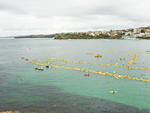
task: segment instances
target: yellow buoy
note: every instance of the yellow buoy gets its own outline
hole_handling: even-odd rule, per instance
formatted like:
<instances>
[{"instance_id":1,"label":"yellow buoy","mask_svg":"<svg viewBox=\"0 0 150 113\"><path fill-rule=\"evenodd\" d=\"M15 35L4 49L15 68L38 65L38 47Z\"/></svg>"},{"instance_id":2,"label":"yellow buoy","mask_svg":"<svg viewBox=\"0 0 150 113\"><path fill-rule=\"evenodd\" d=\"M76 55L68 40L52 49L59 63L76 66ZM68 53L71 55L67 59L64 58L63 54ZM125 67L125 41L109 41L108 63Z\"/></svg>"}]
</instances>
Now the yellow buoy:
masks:
<instances>
[{"instance_id":1,"label":"yellow buoy","mask_svg":"<svg viewBox=\"0 0 150 113\"><path fill-rule=\"evenodd\" d=\"M35 67L35 70L38 70L43 71L45 69L41 67Z\"/></svg>"},{"instance_id":2,"label":"yellow buoy","mask_svg":"<svg viewBox=\"0 0 150 113\"><path fill-rule=\"evenodd\" d=\"M117 90L111 90L110 93L114 94L118 92Z\"/></svg>"},{"instance_id":3,"label":"yellow buoy","mask_svg":"<svg viewBox=\"0 0 150 113\"><path fill-rule=\"evenodd\" d=\"M94 57L99 58L103 56L99 54L98 55L97 53Z\"/></svg>"},{"instance_id":4,"label":"yellow buoy","mask_svg":"<svg viewBox=\"0 0 150 113\"><path fill-rule=\"evenodd\" d=\"M18 79L22 81L25 79L23 78Z\"/></svg>"}]
</instances>

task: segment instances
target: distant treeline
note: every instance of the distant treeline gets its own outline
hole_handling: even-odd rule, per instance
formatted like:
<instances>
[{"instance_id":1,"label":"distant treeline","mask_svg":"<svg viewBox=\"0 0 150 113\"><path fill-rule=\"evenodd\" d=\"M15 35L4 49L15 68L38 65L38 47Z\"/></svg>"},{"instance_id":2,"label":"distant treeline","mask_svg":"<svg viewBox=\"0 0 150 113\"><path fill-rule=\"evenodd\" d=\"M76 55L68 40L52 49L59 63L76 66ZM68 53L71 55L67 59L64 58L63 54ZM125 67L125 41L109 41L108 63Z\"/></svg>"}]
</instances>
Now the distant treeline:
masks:
<instances>
[{"instance_id":1,"label":"distant treeline","mask_svg":"<svg viewBox=\"0 0 150 113\"><path fill-rule=\"evenodd\" d=\"M79 33L75 34L77 33L60 33L56 34L44 35L36 35L22 36L17 36L13 38L47 38L62 39L121 39L122 37L122 35L121 34L115 35L102 34L96 35L91 35L84 33L86 34Z\"/></svg>"},{"instance_id":2,"label":"distant treeline","mask_svg":"<svg viewBox=\"0 0 150 113\"><path fill-rule=\"evenodd\" d=\"M93 36L94 35L84 34L75 34L67 33L63 33L61 34L57 34L55 35L55 39L121 39L122 37L122 35L115 35L111 36L106 34L101 34Z\"/></svg>"}]
</instances>

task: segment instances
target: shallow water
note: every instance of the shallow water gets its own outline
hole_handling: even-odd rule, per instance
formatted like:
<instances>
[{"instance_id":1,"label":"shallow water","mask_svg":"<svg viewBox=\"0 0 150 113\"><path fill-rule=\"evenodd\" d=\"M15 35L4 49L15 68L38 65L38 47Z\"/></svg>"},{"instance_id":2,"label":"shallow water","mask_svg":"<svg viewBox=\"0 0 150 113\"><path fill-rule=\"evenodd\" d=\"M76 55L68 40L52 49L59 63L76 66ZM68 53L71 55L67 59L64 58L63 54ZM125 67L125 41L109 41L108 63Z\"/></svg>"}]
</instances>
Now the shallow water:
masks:
<instances>
[{"instance_id":1,"label":"shallow water","mask_svg":"<svg viewBox=\"0 0 150 113\"><path fill-rule=\"evenodd\" d=\"M150 63L149 58L150 54L146 51L150 50L150 40L60 40L38 39L11 39L6 40L0 39L0 111L14 110L18 110L26 113L27 112L54 112L71 113L69 112L78 113L144 113L148 113L150 108L150 83L126 79L115 79L111 77L93 74L89 77L83 76L83 72L61 69L47 69L43 71L36 71L33 69L36 65L31 64L27 61L21 59L22 56L30 60L34 59L38 59L42 61L45 58L50 58L67 59L73 61L82 61L100 63L108 64L112 64L119 63L119 64L126 63L131 60L135 52L139 55L136 64L131 65L134 67L150 67ZM146 79L150 79L150 71L140 70L129 70L122 68L118 68L110 66L102 66L79 64L68 63L63 65L71 67L77 67L95 70L105 72L116 72L120 74L126 74L132 76L141 77ZM104 56L98 59L93 57L95 54L100 54ZM111 94L109 91L113 89L119 90L116 94ZM120 58L126 58L126 61L119 61Z\"/></svg>"}]
</instances>

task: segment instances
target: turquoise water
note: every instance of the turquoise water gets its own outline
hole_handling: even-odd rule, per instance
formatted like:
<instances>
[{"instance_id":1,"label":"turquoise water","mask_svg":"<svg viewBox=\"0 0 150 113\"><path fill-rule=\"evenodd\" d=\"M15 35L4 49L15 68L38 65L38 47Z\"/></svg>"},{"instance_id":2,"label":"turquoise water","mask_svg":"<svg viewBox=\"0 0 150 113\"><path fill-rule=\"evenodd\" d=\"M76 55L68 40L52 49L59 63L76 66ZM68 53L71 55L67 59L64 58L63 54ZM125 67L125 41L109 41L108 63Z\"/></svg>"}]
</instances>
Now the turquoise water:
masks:
<instances>
[{"instance_id":1,"label":"turquoise water","mask_svg":"<svg viewBox=\"0 0 150 113\"><path fill-rule=\"evenodd\" d=\"M39 39L0 39L0 111L15 110L19 110L23 112L63 112L68 113L72 112L77 113L105 113L148 113L150 106L150 83L126 79L115 79L111 77L94 74L91 73L90 77L83 76L84 72L70 70L60 69L46 69L43 71L35 71L34 68L37 65L30 64L29 61L22 60L21 57L29 58L27 59L31 60L36 59L43 61L44 58L52 58L65 59L73 61L82 61L100 63L109 64L113 64L117 63L122 64L126 63L131 60L135 52L138 54L138 58L135 64L131 65L134 67L150 67L149 52L145 52L150 50L150 40L61 40ZM113 73L114 71L120 74L122 74L150 79L150 71L140 70L128 70L123 68L119 68L110 66L102 66L70 63L66 64L61 63L61 65L72 67L76 67L90 69L98 71L107 72ZM96 54L100 54L104 57L100 58L96 58L92 57ZM119 91L115 94L112 94L109 92L113 89ZM117 60L121 58L125 58L127 60L123 61ZM59 61L54 63L59 64ZM54 103L58 106L53 106Z\"/></svg>"}]
</instances>

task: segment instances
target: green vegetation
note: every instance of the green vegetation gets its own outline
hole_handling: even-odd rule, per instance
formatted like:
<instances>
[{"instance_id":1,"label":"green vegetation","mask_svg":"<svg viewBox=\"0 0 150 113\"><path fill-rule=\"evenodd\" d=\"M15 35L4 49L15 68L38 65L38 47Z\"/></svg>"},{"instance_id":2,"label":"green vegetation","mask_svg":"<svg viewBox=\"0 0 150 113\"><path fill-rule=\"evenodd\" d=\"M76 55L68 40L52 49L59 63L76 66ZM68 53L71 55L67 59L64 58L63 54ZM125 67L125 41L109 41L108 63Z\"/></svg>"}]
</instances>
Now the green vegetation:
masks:
<instances>
[{"instance_id":1,"label":"green vegetation","mask_svg":"<svg viewBox=\"0 0 150 113\"><path fill-rule=\"evenodd\" d=\"M139 36L135 38L142 39L150 39L150 36Z\"/></svg>"},{"instance_id":2,"label":"green vegetation","mask_svg":"<svg viewBox=\"0 0 150 113\"><path fill-rule=\"evenodd\" d=\"M63 33L61 34L57 34L55 35L55 39L121 39L122 37L122 35L109 35L105 34L93 35L95 36L84 33L76 33L78 34L72 33Z\"/></svg>"}]
</instances>

